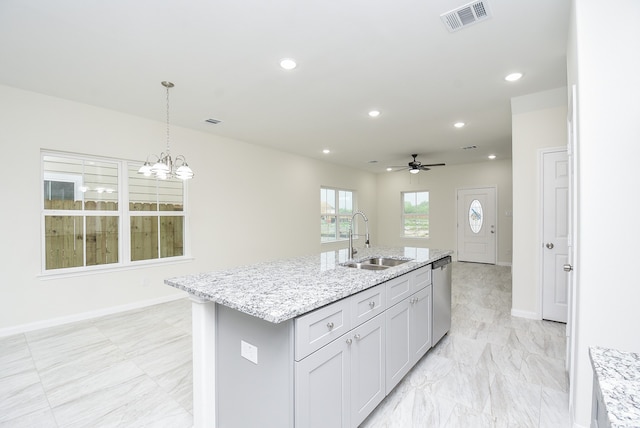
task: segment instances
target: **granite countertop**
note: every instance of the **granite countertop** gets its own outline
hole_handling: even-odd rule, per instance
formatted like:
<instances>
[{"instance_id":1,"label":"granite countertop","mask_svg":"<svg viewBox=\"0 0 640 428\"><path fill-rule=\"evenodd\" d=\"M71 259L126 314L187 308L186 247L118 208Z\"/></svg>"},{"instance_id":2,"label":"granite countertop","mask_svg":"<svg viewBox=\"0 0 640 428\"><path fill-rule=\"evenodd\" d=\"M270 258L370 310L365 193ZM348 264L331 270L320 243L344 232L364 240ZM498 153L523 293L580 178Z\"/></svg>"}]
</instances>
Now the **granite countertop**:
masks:
<instances>
[{"instance_id":1,"label":"granite countertop","mask_svg":"<svg viewBox=\"0 0 640 428\"><path fill-rule=\"evenodd\" d=\"M601 390L607 414L611 427L640 427L640 354L597 347L591 347L590 354L592 365Z\"/></svg>"},{"instance_id":2,"label":"granite countertop","mask_svg":"<svg viewBox=\"0 0 640 428\"><path fill-rule=\"evenodd\" d=\"M411 271L452 254L451 250L443 250L413 247L375 247L367 249L359 248L354 261L372 257L385 257L410 260L409 262L383 270L375 271L363 270L346 267L340 264L348 261L347 249L325 252L315 255L261 263L229 269L170 278L165 280L166 284L185 291L194 296L226 306L273 323L283 322Z\"/></svg>"}]
</instances>

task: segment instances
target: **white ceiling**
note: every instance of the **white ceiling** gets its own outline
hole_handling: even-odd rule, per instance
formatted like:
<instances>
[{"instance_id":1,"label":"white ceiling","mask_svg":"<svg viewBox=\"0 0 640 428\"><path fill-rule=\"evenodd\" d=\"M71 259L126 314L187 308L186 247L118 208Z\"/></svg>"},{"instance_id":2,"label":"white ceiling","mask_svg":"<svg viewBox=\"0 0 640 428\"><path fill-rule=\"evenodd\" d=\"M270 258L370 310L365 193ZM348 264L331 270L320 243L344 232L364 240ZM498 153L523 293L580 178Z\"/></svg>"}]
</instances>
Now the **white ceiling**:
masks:
<instances>
[{"instance_id":1,"label":"white ceiling","mask_svg":"<svg viewBox=\"0 0 640 428\"><path fill-rule=\"evenodd\" d=\"M159 82L169 80L176 84L171 93L171 125L178 125L370 171L383 172L388 165L405 165L416 152L423 163L462 163L484 161L492 152L499 158L511 158L511 125L510 98L566 85L566 42L570 0L487 0L492 17L450 34L440 19L440 15L468 2L464 0L115 0L0 0L0 83L161 121L165 120L165 90ZM294 71L283 71L278 64L283 57L296 58L298 66ZM514 71L524 72L524 78L514 84L502 80L506 74ZM366 113L375 108L383 113L373 120ZM223 121L216 126L203 122L210 117ZM456 120L468 123L460 130L452 126ZM328 155L321 154L324 147L333 151ZM460 149L475 144L476 150Z\"/></svg>"}]
</instances>

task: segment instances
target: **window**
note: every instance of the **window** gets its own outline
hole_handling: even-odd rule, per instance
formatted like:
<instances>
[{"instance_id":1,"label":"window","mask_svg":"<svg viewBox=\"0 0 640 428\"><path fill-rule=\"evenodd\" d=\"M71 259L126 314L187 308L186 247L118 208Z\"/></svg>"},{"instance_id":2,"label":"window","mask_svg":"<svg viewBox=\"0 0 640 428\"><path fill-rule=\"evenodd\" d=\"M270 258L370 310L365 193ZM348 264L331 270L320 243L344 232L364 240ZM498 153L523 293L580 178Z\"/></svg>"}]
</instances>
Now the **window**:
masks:
<instances>
[{"instance_id":1,"label":"window","mask_svg":"<svg viewBox=\"0 0 640 428\"><path fill-rule=\"evenodd\" d=\"M180 180L159 180L136 173L141 163L69 154L42 153L43 181L42 213L43 249L43 272L82 271L103 267L120 267L139 262L171 257L184 256L184 183Z\"/></svg>"},{"instance_id":2,"label":"window","mask_svg":"<svg viewBox=\"0 0 640 428\"><path fill-rule=\"evenodd\" d=\"M330 242L348 239L349 224L351 217L355 211L355 196L353 191L322 187L320 191L320 222L321 242Z\"/></svg>"},{"instance_id":3,"label":"window","mask_svg":"<svg viewBox=\"0 0 640 428\"><path fill-rule=\"evenodd\" d=\"M427 238L429 235L429 192L425 191L419 192L402 192L402 214L403 236L414 238Z\"/></svg>"}]
</instances>

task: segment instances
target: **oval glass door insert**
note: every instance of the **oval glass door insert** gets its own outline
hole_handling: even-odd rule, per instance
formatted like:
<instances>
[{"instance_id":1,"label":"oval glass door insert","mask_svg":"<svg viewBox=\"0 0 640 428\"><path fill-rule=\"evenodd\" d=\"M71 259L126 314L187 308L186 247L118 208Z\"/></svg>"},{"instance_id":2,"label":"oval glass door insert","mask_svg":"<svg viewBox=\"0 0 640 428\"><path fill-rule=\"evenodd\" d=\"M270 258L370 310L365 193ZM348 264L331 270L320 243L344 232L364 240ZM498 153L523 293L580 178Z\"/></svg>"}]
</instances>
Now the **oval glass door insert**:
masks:
<instances>
[{"instance_id":1,"label":"oval glass door insert","mask_svg":"<svg viewBox=\"0 0 640 428\"><path fill-rule=\"evenodd\" d=\"M469 209L469 216L468 214L469 221L469 225L473 233L479 233L482 227L483 223L483 212L482 205L480 201L475 198L471 203Z\"/></svg>"}]
</instances>

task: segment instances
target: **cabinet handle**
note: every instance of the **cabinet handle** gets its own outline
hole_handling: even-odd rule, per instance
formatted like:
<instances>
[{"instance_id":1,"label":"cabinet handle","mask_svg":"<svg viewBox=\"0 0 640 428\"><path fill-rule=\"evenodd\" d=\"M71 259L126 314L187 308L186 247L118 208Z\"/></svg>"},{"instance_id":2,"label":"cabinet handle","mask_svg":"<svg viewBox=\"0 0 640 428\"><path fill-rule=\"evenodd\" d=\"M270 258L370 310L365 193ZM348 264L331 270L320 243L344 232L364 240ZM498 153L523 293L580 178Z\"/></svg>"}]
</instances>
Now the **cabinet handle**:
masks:
<instances>
[{"instance_id":1,"label":"cabinet handle","mask_svg":"<svg viewBox=\"0 0 640 428\"><path fill-rule=\"evenodd\" d=\"M352 339L351 338L347 338L349 339L346 339L346 343L349 345L353 344L352 343Z\"/></svg>"},{"instance_id":2,"label":"cabinet handle","mask_svg":"<svg viewBox=\"0 0 640 428\"><path fill-rule=\"evenodd\" d=\"M372 310L374 308L376 303L374 302L376 301L371 301L370 300L369 305Z\"/></svg>"},{"instance_id":3,"label":"cabinet handle","mask_svg":"<svg viewBox=\"0 0 640 428\"><path fill-rule=\"evenodd\" d=\"M334 326L334 323L333 322L329 322L328 324L327 322L327 328L330 330L332 330Z\"/></svg>"},{"instance_id":4,"label":"cabinet handle","mask_svg":"<svg viewBox=\"0 0 640 428\"><path fill-rule=\"evenodd\" d=\"M361 337L360 334L355 334L354 337L356 340L360 340Z\"/></svg>"}]
</instances>

